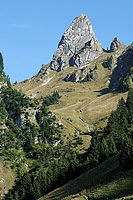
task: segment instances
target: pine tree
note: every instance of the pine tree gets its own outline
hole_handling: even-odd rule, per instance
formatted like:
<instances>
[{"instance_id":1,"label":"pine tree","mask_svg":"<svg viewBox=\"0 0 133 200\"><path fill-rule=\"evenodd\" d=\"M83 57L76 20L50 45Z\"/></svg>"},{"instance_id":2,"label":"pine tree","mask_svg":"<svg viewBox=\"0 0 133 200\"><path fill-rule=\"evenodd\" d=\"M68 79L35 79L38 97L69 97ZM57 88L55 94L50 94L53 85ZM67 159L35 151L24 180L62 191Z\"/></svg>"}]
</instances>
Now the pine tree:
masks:
<instances>
[{"instance_id":1,"label":"pine tree","mask_svg":"<svg viewBox=\"0 0 133 200\"><path fill-rule=\"evenodd\" d=\"M129 123L132 124L133 122L133 89L131 89L128 94L128 95L126 103L127 108L129 112L128 117Z\"/></svg>"},{"instance_id":2,"label":"pine tree","mask_svg":"<svg viewBox=\"0 0 133 200\"><path fill-rule=\"evenodd\" d=\"M104 134L107 135L109 134L113 136L114 137L118 135L119 129L119 123L118 112L114 111L113 110L108 120L107 126L106 126L104 130Z\"/></svg>"},{"instance_id":3,"label":"pine tree","mask_svg":"<svg viewBox=\"0 0 133 200\"><path fill-rule=\"evenodd\" d=\"M128 138L121 147L120 158L120 162L123 168L127 170L132 169L133 167L133 144L131 138Z\"/></svg>"},{"instance_id":4,"label":"pine tree","mask_svg":"<svg viewBox=\"0 0 133 200\"><path fill-rule=\"evenodd\" d=\"M91 145L89 151L89 157L90 167L94 167L95 166L99 163L100 149L100 139L98 135L97 131L94 131L93 136L91 141Z\"/></svg>"},{"instance_id":5,"label":"pine tree","mask_svg":"<svg viewBox=\"0 0 133 200\"><path fill-rule=\"evenodd\" d=\"M14 199L16 200L20 200L19 196L17 191L15 191L14 195Z\"/></svg>"},{"instance_id":6,"label":"pine tree","mask_svg":"<svg viewBox=\"0 0 133 200\"><path fill-rule=\"evenodd\" d=\"M107 139L107 141L109 152L109 156L111 156L117 153L117 150L115 142L112 136L110 134Z\"/></svg>"},{"instance_id":7,"label":"pine tree","mask_svg":"<svg viewBox=\"0 0 133 200\"><path fill-rule=\"evenodd\" d=\"M101 143L100 146L100 161L102 161L106 159L107 157L108 159L109 154L109 150L108 145L106 139L107 138L103 138Z\"/></svg>"},{"instance_id":8,"label":"pine tree","mask_svg":"<svg viewBox=\"0 0 133 200\"><path fill-rule=\"evenodd\" d=\"M6 197L5 199L8 200L14 200L14 197L12 193L11 194L11 190Z\"/></svg>"},{"instance_id":9,"label":"pine tree","mask_svg":"<svg viewBox=\"0 0 133 200\"><path fill-rule=\"evenodd\" d=\"M126 105L126 104L123 98L122 97L119 101L117 108L118 115L121 117L124 116L126 119L128 115L128 111Z\"/></svg>"},{"instance_id":10,"label":"pine tree","mask_svg":"<svg viewBox=\"0 0 133 200\"><path fill-rule=\"evenodd\" d=\"M0 55L0 72L2 72L4 68L3 62L3 58L1 52Z\"/></svg>"}]
</instances>

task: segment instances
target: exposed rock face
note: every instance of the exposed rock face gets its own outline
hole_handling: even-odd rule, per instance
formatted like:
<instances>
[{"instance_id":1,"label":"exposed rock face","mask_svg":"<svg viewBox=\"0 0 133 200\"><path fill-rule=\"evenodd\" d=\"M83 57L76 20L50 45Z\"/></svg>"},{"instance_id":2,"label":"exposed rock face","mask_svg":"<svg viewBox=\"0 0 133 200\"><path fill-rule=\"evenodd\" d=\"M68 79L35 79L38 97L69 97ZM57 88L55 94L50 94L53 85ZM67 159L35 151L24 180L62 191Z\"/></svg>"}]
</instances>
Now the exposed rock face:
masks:
<instances>
[{"instance_id":1,"label":"exposed rock face","mask_svg":"<svg viewBox=\"0 0 133 200\"><path fill-rule=\"evenodd\" d=\"M122 49L126 47L125 45L121 43L117 37L116 36L111 44L110 49L111 52L114 52L118 50L118 49Z\"/></svg>"},{"instance_id":2,"label":"exposed rock face","mask_svg":"<svg viewBox=\"0 0 133 200\"><path fill-rule=\"evenodd\" d=\"M95 37L94 33L92 29L92 25L90 23L88 19L85 15L80 15L79 17L75 18L71 25L63 35L60 42L59 43L57 51L54 53L52 62L51 63L50 68L53 70L60 71L64 69L70 65L79 67L79 66L96 58L101 54L102 50L102 48L100 44Z\"/></svg>"},{"instance_id":3,"label":"exposed rock face","mask_svg":"<svg viewBox=\"0 0 133 200\"><path fill-rule=\"evenodd\" d=\"M126 46L120 42L118 38L116 37L115 37L112 42L110 46L110 50L109 51L114 53L109 57L108 58L104 63L103 61L103 65L106 69L107 68L111 70L114 70L117 66L117 60L118 58L126 48Z\"/></svg>"},{"instance_id":4,"label":"exposed rock face","mask_svg":"<svg viewBox=\"0 0 133 200\"><path fill-rule=\"evenodd\" d=\"M87 61L91 61L99 57L101 53L101 51L95 50L94 49L95 46L96 48L95 44L94 46L90 47L92 46L85 46L82 50L81 48L81 52L78 53L73 55L69 62L70 66L74 66L78 67L85 64Z\"/></svg>"},{"instance_id":5,"label":"exposed rock face","mask_svg":"<svg viewBox=\"0 0 133 200\"><path fill-rule=\"evenodd\" d=\"M88 82L95 78L97 75L96 71L94 68L93 70L89 68L81 68L83 69L78 69L71 73L66 76L64 80L67 82L76 82L74 83L79 82Z\"/></svg>"},{"instance_id":6,"label":"exposed rock face","mask_svg":"<svg viewBox=\"0 0 133 200\"><path fill-rule=\"evenodd\" d=\"M49 69L49 64L46 65L42 64L42 66L40 70L36 75L31 78L31 80L32 80L37 82L42 80L44 76L45 77L49 75L50 67Z\"/></svg>"},{"instance_id":7,"label":"exposed rock face","mask_svg":"<svg viewBox=\"0 0 133 200\"><path fill-rule=\"evenodd\" d=\"M123 87L123 83L124 79L127 79L124 81L127 81L127 84L132 85L133 85L133 44L131 45L127 48L124 51L121 55L121 56L118 57L117 61L117 65L115 69L113 71L110 83L110 85L109 85L111 89L120 89L118 88Z\"/></svg>"}]
</instances>

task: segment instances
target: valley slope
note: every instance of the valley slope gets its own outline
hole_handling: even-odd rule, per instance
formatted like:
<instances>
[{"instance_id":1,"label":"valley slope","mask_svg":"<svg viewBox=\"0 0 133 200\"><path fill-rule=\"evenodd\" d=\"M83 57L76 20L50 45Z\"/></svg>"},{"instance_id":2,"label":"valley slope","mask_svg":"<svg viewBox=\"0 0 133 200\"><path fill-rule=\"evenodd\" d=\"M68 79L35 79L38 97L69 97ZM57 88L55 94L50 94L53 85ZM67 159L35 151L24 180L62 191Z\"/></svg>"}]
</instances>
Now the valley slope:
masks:
<instances>
[{"instance_id":1,"label":"valley slope","mask_svg":"<svg viewBox=\"0 0 133 200\"><path fill-rule=\"evenodd\" d=\"M50 110L56 114L58 120L63 124L65 128L63 131L64 135L71 136L76 132L87 132L95 129L93 127L102 128L106 124L108 116L110 115L111 111L115 109L118 102L121 97L126 98L128 89L132 86L132 63L133 45L127 48L126 46L121 43L117 37L113 40L110 46L110 50L104 50L96 38L93 30L88 18L84 15L80 15L79 17L75 18L70 26L63 35L59 43L57 51L54 53L52 61L46 65L43 64L38 74L37 74L31 78L21 82L13 84L14 88L21 90L32 98L37 98L43 96L51 95L54 91L58 91L61 96L61 98L58 105L50 106ZM126 88L116 91L119 84L119 88Z\"/></svg>"},{"instance_id":2,"label":"valley slope","mask_svg":"<svg viewBox=\"0 0 133 200\"><path fill-rule=\"evenodd\" d=\"M61 135L66 145L69 140L69 144L72 144L76 137L82 138L82 145L74 148L80 155L87 152L90 146L93 133L95 133L95 129L97 129L98 133L102 133L99 138L103 136L102 143L106 138L108 142L108 136L106 137L106 131L102 132L108 121L108 119L113 110L116 110L119 100L123 97L122 101L127 99L128 92L133 86L133 43L128 47L121 43L117 37L112 41L109 51L104 49L96 38L91 25L88 19L85 15L81 15L75 19L63 35L59 43L57 51L54 53L52 61L48 65L43 65L38 73L31 78L19 83L14 83L13 87L18 90L22 91L31 98L38 99L51 95L57 90L61 97L58 103L49 106L49 110L56 115L56 122L62 125ZM98 186L103 187L101 191L108 192L105 188L118 187L122 182L122 186L119 191L115 190L115 196L122 194L123 189L131 192L131 188L126 187L127 182L131 186L131 181L132 171L128 172L126 177L121 167L119 161L119 155L115 155L94 168L87 171L79 177L40 199L60 199L72 194L75 194L81 192L84 196L87 194L93 199L95 193L101 196L96 199L102 199L102 194L99 194ZM109 176L115 175L119 171L117 179L111 179L107 180ZM85 198L80 194L78 199L83 199ZM108 195L113 198L112 190ZM89 187L90 187L89 191L81 191ZM116 154L115 149L112 154L111 154L106 157ZM116 153L120 152L119 146ZM102 161L100 157L97 163ZM114 136L113 140L117 143ZM74 197L72 196L67 198L70 199ZM93 184L94 188L90 189ZM101 183L96 181L101 180Z\"/></svg>"}]
</instances>

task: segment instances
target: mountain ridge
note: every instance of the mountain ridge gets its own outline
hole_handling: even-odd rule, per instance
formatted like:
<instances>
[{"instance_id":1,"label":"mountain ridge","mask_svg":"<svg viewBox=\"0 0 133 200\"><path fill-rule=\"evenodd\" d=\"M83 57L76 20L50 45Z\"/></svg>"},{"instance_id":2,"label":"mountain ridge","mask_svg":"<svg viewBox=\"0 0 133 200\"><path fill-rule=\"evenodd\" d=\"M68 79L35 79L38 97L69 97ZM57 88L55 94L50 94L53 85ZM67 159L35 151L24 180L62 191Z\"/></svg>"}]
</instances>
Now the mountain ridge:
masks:
<instances>
[{"instance_id":1,"label":"mountain ridge","mask_svg":"<svg viewBox=\"0 0 133 200\"><path fill-rule=\"evenodd\" d=\"M118 59L124 50L126 51L126 46L121 43L117 37L114 38L110 46L110 50L104 50L99 42L95 45L93 42L89 44L87 41L96 40L92 27L88 19L85 15L81 15L75 19L70 26L62 36L58 46L57 52L54 54L53 59L50 63L46 65L42 65L40 71L36 75L31 78L19 83L13 85L18 89L22 88L25 93L29 96L37 98L41 96L51 95L55 90L59 91L62 97L58 106L52 106L51 108L53 112L55 111L60 120L68 127L70 126L70 132L75 129L79 129L77 124L81 124L84 122L80 119L85 119L86 113L88 113L90 103L89 105L87 98L88 95L91 96L92 102L94 96L103 94L112 90L110 86L113 80L112 76L117 66ZM63 109L68 108L70 104L75 105L77 101L83 101L80 105L81 105L79 110L83 109L82 116L80 116L76 106L73 106L75 115L70 115L66 109L64 110L67 112L64 117ZM87 51L87 55L82 63L78 62L78 65L70 65L70 62L78 56L78 58L84 58L80 55L86 55ZM90 54L91 48L94 49L96 54L100 52L100 55L96 58L90 61L87 56ZM96 117L95 121L91 120L92 125L97 121L110 115L108 114L103 116L102 112L99 116L101 117ZM77 50L75 52L75 46L79 44L75 38L75 34L81 41L82 45L80 47L76 46ZM70 38L71 34L74 38L75 43L71 47L73 51L71 52L69 48L68 48L73 40ZM73 118L73 123L69 124L66 119L70 117ZM84 109L83 105L85 100L88 104L87 110ZM65 65L61 60L65 58L67 62ZM57 61L59 57L61 61L60 66ZM84 100L78 96L84 94ZM100 51L95 51L98 44ZM56 63L57 68L51 67L53 62L53 66L55 66L54 63ZM86 122L90 120L90 116L88 116ZM75 29L77 30L79 25L80 28L76 33ZM89 88L89 92L87 89L83 89L84 87ZM95 93L95 91L99 91L97 95ZM126 98L126 93L122 95ZM112 109L111 103L109 111ZM87 127L86 123L82 126ZM116 104L113 102L115 109ZM84 22L85 24L85 32L84 29ZM70 39L70 41L68 44L68 39ZM75 85L79 83L81 85ZM71 91L68 94L69 89ZM83 128L81 131L85 130ZM82 40L82 37L85 38ZM84 33L81 37L82 33ZM63 39L66 37L67 39ZM110 96L111 99L111 92Z\"/></svg>"},{"instance_id":2,"label":"mountain ridge","mask_svg":"<svg viewBox=\"0 0 133 200\"><path fill-rule=\"evenodd\" d=\"M6 85L2 84L0 96L1 104L1 111L0 115L1 121L1 129L0 152L4 159L6 158L16 171L16 185L9 192L6 196L6 199L36 199L80 174L87 166L87 169L100 166L99 164L111 156L120 153L121 166L126 169L131 166L131 156L127 156L127 150L131 151L132 113L132 104L133 90L128 91L132 86L132 70L133 58L132 60L133 50L132 45L127 47L120 42L118 38L114 38L112 42L109 50L104 50L95 37L90 22L86 16L80 14L72 23L63 36L51 63L42 66L38 74L31 78L22 82L13 84L14 90L9 83ZM3 69L3 61L1 58L1 63L2 75L4 74ZM128 92L128 97L126 101L125 100ZM118 83L120 78L120 88ZM109 169L109 174L113 171ZM111 162L114 159L110 158ZM119 160L117 158L117 165ZM22 90L27 94L25 95Z\"/></svg>"},{"instance_id":3,"label":"mountain ridge","mask_svg":"<svg viewBox=\"0 0 133 200\"><path fill-rule=\"evenodd\" d=\"M117 59L122 53L126 48L126 46L120 42L120 41L116 36L113 40L110 45L110 49L108 50L104 50L99 42L95 37L94 31L92 30L92 26L87 16L82 14L80 16L75 18L67 30L64 32L58 45L57 51L53 54L53 58L51 62L50 63L46 65L42 65L42 67L38 73L36 75L29 79L24 81L25 82L29 80L34 80L37 76L39 77L38 81L43 79L45 76L49 76L51 72L51 71L55 71L59 72L60 71L65 70L69 67L70 69L72 66L74 71L76 67L76 71L72 74L67 74L67 76L63 78L66 81L78 82L79 81L86 81L91 79L95 73L93 74L93 72L89 67L87 70L86 66L89 66L93 60L95 61L100 56L102 56L103 52L109 53L108 54L110 58L110 59L105 62L106 67L111 67L111 71L112 70L117 66ZM85 69L83 73L82 72L83 67ZM113 75L112 73L111 76Z\"/></svg>"}]
</instances>

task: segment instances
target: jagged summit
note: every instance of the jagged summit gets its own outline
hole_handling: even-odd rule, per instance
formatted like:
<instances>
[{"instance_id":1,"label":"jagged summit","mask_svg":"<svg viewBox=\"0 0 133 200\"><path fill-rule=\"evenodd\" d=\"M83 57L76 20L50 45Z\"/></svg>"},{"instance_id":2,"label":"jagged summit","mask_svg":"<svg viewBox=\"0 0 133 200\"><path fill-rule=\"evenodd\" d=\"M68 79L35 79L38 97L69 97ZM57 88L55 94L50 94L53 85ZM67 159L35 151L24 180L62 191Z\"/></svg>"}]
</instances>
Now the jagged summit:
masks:
<instances>
[{"instance_id":1,"label":"jagged summit","mask_svg":"<svg viewBox=\"0 0 133 200\"><path fill-rule=\"evenodd\" d=\"M116 37L115 37L110 46L110 51L113 52L117 51L118 49L122 49L126 47L125 45L121 43L119 39Z\"/></svg>"},{"instance_id":2,"label":"jagged summit","mask_svg":"<svg viewBox=\"0 0 133 200\"><path fill-rule=\"evenodd\" d=\"M84 44L90 40L90 36L88 36L92 34L92 25L90 23L88 18L84 15L80 15L79 17L76 17L70 26L63 35L60 42L59 41L58 49L62 44L64 52L65 53L67 54L69 51L70 55L71 55L78 52L80 49L84 47ZM77 43L77 39L78 41L80 43ZM73 42L73 45L70 43Z\"/></svg>"},{"instance_id":3,"label":"jagged summit","mask_svg":"<svg viewBox=\"0 0 133 200\"><path fill-rule=\"evenodd\" d=\"M95 35L92 29L92 25L90 24L89 19L83 14L78 17L75 18L70 26L63 35L59 43L57 51L54 53L52 62L51 63L50 68L57 71L60 71L69 66L69 65L78 67L88 61L90 61L96 58L101 54L102 50L102 48L100 44L95 37Z\"/></svg>"}]
</instances>

